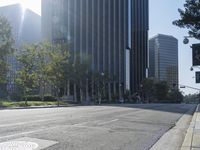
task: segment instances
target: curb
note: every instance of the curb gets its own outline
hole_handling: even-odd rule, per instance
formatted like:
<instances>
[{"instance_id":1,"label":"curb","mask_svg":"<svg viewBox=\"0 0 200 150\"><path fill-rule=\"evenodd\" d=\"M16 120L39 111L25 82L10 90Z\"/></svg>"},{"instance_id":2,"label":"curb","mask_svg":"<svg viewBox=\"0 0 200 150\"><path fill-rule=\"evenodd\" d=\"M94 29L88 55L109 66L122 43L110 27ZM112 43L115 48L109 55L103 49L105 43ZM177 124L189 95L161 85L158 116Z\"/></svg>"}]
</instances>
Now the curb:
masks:
<instances>
[{"instance_id":1,"label":"curb","mask_svg":"<svg viewBox=\"0 0 200 150\"><path fill-rule=\"evenodd\" d=\"M185 137L186 133L191 121L192 116L195 111L196 106L194 106L183 115L178 121L175 125L175 126L170 129L154 144L150 150L163 150L161 149L168 150L180 150L181 147ZM183 150L185 150L184 148Z\"/></svg>"},{"instance_id":2,"label":"curb","mask_svg":"<svg viewBox=\"0 0 200 150\"><path fill-rule=\"evenodd\" d=\"M74 107L77 105L66 105L68 106L62 105L59 106L55 105L51 105L49 106L37 106L23 107L14 107L8 108L10 107L6 108L7 107L1 108L0 106L0 111L3 110L12 110L27 109L35 109L50 108L61 108L70 107Z\"/></svg>"},{"instance_id":3,"label":"curb","mask_svg":"<svg viewBox=\"0 0 200 150\"><path fill-rule=\"evenodd\" d=\"M181 150L195 150L200 149L200 112L199 114L200 105L198 105L194 114L191 122L186 134L184 141L182 145Z\"/></svg>"}]
</instances>

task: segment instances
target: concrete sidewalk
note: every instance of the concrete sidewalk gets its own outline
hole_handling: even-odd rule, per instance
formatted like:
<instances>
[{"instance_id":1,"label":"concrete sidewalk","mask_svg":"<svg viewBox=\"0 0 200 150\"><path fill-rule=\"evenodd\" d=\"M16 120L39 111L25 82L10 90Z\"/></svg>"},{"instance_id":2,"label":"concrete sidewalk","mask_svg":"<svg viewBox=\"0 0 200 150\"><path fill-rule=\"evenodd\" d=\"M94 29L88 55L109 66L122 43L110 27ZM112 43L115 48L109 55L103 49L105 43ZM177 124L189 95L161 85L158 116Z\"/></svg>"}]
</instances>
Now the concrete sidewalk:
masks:
<instances>
[{"instance_id":1,"label":"concrete sidewalk","mask_svg":"<svg viewBox=\"0 0 200 150\"><path fill-rule=\"evenodd\" d=\"M193 116L192 120L188 129L187 132L185 139L182 145L181 150L200 150L200 105L198 105L196 109L196 111Z\"/></svg>"}]
</instances>

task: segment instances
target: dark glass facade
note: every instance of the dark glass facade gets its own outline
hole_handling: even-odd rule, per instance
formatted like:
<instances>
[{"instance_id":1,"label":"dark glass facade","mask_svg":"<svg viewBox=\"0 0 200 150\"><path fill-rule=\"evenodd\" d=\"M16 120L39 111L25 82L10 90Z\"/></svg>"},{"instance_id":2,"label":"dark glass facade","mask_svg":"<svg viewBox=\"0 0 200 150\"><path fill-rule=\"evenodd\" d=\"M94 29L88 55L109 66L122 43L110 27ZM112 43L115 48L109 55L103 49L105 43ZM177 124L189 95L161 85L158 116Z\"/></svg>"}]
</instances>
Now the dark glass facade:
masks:
<instances>
[{"instance_id":1,"label":"dark glass facade","mask_svg":"<svg viewBox=\"0 0 200 150\"><path fill-rule=\"evenodd\" d=\"M65 39L70 43L70 49L72 52L75 60L77 54L80 54L82 58L85 56L89 56L91 63L90 69L96 72L108 72L111 76L115 76L115 81L110 85L112 93L120 94L120 93L125 91L125 51L128 44L129 11L128 8L129 0L55 0L42 0L42 14L43 34L43 38L50 40ZM132 39L131 44L132 50L130 58L131 62L131 89L132 93L139 89L141 80L145 77L145 73L147 66L147 62L148 18L148 0L131 0L131 19L132 17L131 26Z\"/></svg>"},{"instance_id":2,"label":"dark glass facade","mask_svg":"<svg viewBox=\"0 0 200 150\"><path fill-rule=\"evenodd\" d=\"M148 65L148 40L149 20L149 4L148 0L131 0L132 4L131 5L131 19L132 17L131 26L131 32L132 30L131 39L131 49L132 47L131 54L131 59L130 57L131 65L130 63L131 71L130 82L132 92L139 91L142 86L141 85L142 80L147 77L148 73L148 69L147 71Z\"/></svg>"}]
</instances>

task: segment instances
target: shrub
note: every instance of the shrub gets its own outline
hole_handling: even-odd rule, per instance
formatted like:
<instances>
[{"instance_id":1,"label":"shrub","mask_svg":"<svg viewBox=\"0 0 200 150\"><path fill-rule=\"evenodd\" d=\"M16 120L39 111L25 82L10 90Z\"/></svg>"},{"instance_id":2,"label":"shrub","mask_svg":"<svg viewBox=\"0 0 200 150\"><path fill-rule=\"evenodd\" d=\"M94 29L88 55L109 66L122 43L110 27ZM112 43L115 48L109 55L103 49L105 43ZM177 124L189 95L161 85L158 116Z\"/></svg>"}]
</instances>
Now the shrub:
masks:
<instances>
[{"instance_id":1,"label":"shrub","mask_svg":"<svg viewBox=\"0 0 200 150\"><path fill-rule=\"evenodd\" d=\"M24 102L27 98L27 101L42 101L42 100L41 96L37 95L30 95L23 97L22 101L23 100ZM56 98L53 96L48 95L44 96L44 101L56 101Z\"/></svg>"},{"instance_id":2,"label":"shrub","mask_svg":"<svg viewBox=\"0 0 200 150\"><path fill-rule=\"evenodd\" d=\"M13 93L10 95L10 99L13 101L20 101L22 98L23 97L19 94L17 93Z\"/></svg>"},{"instance_id":3,"label":"shrub","mask_svg":"<svg viewBox=\"0 0 200 150\"><path fill-rule=\"evenodd\" d=\"M44 95L44 101L57 101L56 97L50 95L46 95L45 97Z\"/></svg>"}]
</instances>

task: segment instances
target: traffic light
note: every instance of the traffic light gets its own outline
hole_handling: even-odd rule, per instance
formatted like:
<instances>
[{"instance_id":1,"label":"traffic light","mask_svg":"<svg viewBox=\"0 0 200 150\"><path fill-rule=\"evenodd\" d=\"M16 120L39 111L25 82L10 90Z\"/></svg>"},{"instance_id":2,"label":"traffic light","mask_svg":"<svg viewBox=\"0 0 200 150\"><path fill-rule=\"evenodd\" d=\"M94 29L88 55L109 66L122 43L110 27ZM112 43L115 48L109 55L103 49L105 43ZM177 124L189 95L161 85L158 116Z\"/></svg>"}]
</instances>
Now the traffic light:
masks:
<instances>
[{"instance_id":1,"label":"traffic light","mask_svg":"<svg viewBox=\"0 0 200 150\"><path fill-rule=\"evenodd\" d=\"M193 57L193 66L200 66L200 43L198 44L194 44L192 45Z\"/></svg>"},{"instance_id":2,"label":"traffic light","mask_svg":"<svg viewBox=\"0 0 200 150\"><path fill-rule=\"evenodd\" d=\"M200 71L199 71L197 72L196 73L196 83L200 83Z\"/></svg>"}]
</instances>

